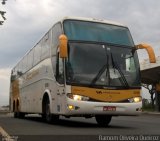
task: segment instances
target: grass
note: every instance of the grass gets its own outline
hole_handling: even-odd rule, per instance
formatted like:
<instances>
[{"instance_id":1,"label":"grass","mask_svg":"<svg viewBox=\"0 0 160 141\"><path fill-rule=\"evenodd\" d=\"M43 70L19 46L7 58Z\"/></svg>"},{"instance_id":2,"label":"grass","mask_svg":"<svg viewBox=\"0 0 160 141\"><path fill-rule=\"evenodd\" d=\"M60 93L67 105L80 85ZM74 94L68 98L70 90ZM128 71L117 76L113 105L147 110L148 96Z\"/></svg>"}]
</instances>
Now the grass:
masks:
<instances>
[{"instance_id":1,"label":"grass","mask_svg":"<svg viewBox=\"0 0 160 141\"><path fill-rule=\"evenodd\" d=\"M142 106L142 111L154 112L155 110L155 108L151 105L153 104L149 103L147 104Z\"/></svg>"}]
</instances>

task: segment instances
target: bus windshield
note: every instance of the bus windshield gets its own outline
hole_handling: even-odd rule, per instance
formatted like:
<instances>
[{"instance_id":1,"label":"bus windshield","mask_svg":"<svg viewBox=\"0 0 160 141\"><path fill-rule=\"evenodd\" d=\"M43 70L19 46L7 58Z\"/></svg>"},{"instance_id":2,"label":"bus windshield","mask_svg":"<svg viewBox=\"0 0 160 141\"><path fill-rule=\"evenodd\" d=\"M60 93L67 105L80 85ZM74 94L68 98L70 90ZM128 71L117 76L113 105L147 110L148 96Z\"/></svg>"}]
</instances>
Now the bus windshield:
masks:
<instances>
[{"instance_id":1,"label":"bus windshield","mask_svg":"<svg viewBox=\"0 0 160 141\"><path fill-rule=\"evenodd\" d=\"M102 23L91 22L74 20L65 20L64 23L64 31L67 36L69 40L84 41L91 41L96 42L111 43L120 45L124 45L132 47L134 46L134 44L128 28L126 27L114 25Z\"/></svg>"},{"instance_id":2,"label":"bus windshield","mask_svg":"<svg viewBox=\"0 0 160 141\"><path fill-rule=\"evenodd\" d=\"M68 45L69 55L68 59L66 62L67 83L71 84L80 85L88 85L93 87L97 86L110 87L124 87L122 88L135 87L140 86L139 65L137 53L133 51L134 44L128 28L126 27L108 24L102 23L85 21L75 20L65 20L63 24L64 24L64 32L67 36L69 41Z\"/></svg>"},{"instance_id":3,"label":"bus windshield","mask_svg":"<svg viewBox=\"0 0 160 141\"><path fill-rule=\"evenodd\" d=\"M127 87L140 87L139 68L138 58L136 53L135 51L134 55L131 48L122 47L113 45L89 43L87 42L69 42L69 56L67 61L66 62L67 79L67 83L71 84L82 85L94 86L113 87Z\"/></svg>"}]
</instances>

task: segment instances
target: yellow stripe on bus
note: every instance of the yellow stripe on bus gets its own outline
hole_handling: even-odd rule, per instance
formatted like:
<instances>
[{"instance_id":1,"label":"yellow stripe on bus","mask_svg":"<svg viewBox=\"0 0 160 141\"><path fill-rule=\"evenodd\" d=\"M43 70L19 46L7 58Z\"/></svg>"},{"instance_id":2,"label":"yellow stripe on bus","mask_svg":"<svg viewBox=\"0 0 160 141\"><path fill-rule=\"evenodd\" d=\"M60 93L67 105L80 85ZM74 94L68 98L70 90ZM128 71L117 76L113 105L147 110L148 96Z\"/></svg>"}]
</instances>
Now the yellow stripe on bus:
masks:
<instances>
[{"instance_id":1,"label":"yellow stripe on bus","mask_svg":"<svg viewBox=\"0 0 160 141\"><path fill-rule=\"evenodd\" d=\"M131 98L135 97L140 96L140 91L142 90L138 89L122 90L110 90L100 89L92 88L84 87L72 86L71 89L71 93L74 94L90 97L91 98L98 101L113 102L117 102L125 100L129 98Z\"/></svg>"}]
</instances>

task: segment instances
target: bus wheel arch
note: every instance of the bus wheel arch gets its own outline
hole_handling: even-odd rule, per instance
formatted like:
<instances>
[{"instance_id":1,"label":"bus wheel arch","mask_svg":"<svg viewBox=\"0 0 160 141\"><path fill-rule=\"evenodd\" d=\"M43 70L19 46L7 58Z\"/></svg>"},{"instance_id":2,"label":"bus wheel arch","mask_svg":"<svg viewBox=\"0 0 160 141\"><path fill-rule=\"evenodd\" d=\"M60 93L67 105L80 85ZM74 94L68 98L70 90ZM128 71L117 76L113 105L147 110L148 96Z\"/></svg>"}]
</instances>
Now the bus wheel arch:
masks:
<instances>
[{"instance_id":1,"label":"bus wheel arch","mask_svg":"<svg viewBox=\"0 0 160 141\"><path fill-rule=\"evenodd\" d=\"M25 117L25 113L22 113L20 110L20 99L18 97L15 101L14 99L13 105L14 109L13 107L14 117L15 118L24 118Z\"/></svg>"},{"instance_id":2,"label":"bus wheel arch","mask_svg":"<svg viewBox=\"0 0 160 141\"><path fill-rule=\"evenodd\" d=\"M19 114L18 115L19 111L19 99L15 99L13 103L13 106L14 118L18 118Z\"/></svg>"},{"instance_id":3,"label":"bus wheel arch","mask_svg":"<svg viewBox=\"0 0 160 141\"><path fill-rule=\"evenodd\" d=\"M16 101L16 111L19 112L20 110L20 106L19 97Z\"/></svg>"},{"instance_id":4,"label":"bus wheel arch","mask_svg":"<svg viewBox=\"0 0 160 141\"><path fill-rule=\"evenodd\" d=\"M13 104L13 112L17 111L16 110L16 101L14 99Z\"/></svg>"},{"instance_id":5,"label":"bus wheel arch","mask_svg":"<svg viewBox=\"0 0 160 141\"><path fill-rule=\"evenodd\" d=\"M51 95L49 93L45 92L43 96L42 103L42 118L45 119L46 122L49 123L53 123L58 122L56 121L60 118L59 117L58 115L53 115L51 112L52 103L51 100Z\"/></svg>"},{"instance_id":6,"label":"bus wheel arch","mask_svg":"<svg viewBox=\"0 0 160 141\"><path fill-rule=\"evenodd\" d=\"M42 99L42 114L46 113L45 112L45 105L47 101L49 98L48 93L45 92Z\"/></svg>"}]
</instances>

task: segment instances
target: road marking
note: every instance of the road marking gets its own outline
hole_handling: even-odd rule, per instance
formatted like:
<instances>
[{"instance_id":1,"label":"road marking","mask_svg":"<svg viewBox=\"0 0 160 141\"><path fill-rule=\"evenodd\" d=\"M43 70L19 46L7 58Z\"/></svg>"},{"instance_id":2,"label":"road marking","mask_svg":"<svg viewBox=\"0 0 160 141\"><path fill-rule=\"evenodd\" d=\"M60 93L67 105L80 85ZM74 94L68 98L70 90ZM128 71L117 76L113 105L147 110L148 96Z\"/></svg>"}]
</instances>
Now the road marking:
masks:
<instances>
[{"instance_id":1,"label":"road marking","mask_svg":"<svg viewBox=\"0 0 160 141\"><path fill-rule=\"evenodd\" d=\"M16 141L18 139L11 136L0 126L0 135L2 135L2 141Z\"/></svg>"},{"instance_id":2,"label":"road marking","mask_svg":"<svg viewBox=\"0 0 160 141\"><path fill-rule=\"evenodd\" d=\"M9 137L9 135L0 125L0 133L2 136Z\"/></svg>"}]
</instances>

